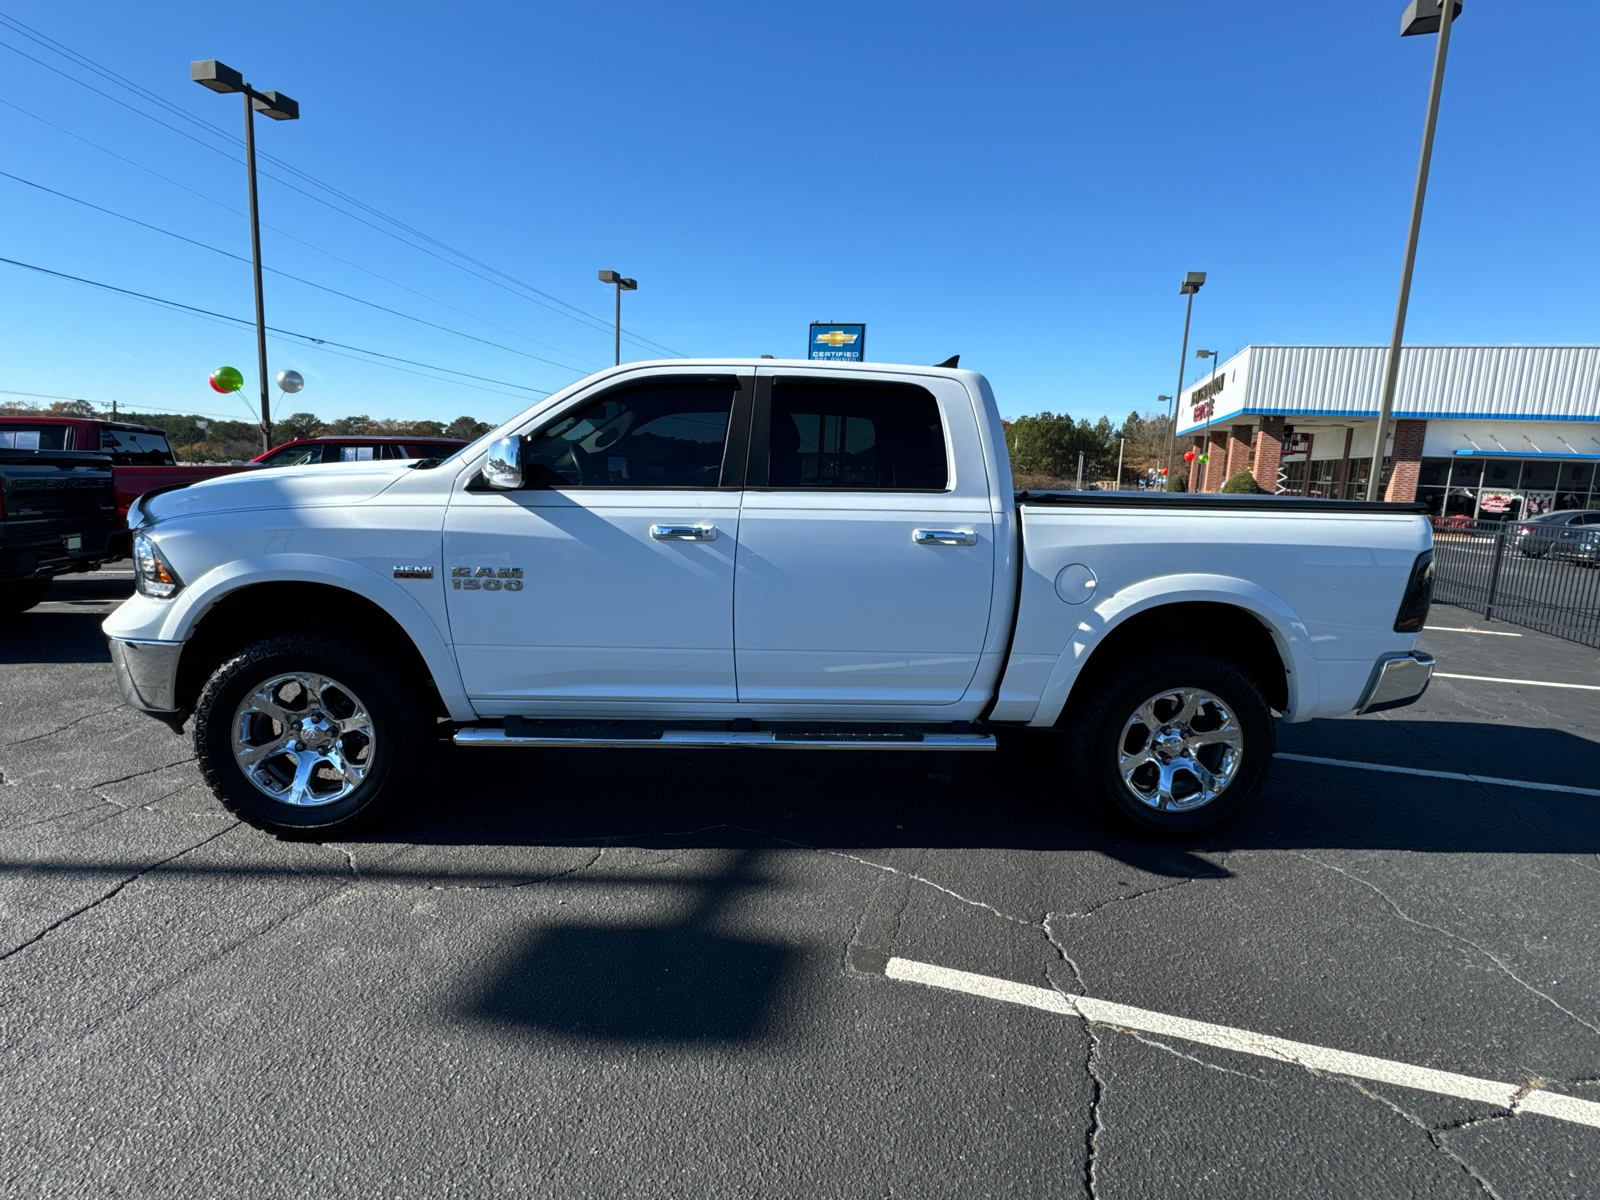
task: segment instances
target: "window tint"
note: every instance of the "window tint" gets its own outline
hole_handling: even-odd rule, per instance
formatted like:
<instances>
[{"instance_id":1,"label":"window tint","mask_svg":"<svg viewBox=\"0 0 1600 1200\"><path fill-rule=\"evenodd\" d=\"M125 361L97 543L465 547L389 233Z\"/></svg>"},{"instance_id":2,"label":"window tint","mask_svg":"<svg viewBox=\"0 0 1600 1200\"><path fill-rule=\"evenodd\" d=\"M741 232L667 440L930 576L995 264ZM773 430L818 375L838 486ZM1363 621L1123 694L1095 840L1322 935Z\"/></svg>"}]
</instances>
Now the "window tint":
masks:
<instances>
[{"instance_id":1,"label":"window tint","mask_svg":"<svg viewBox=\"0 0 1600 1200\"><path fill-rule=\"evenodd\" d=\"M734 380L697 380L680 383L664 380L606 394L605 398L569 415L541 433L524 440L523 470L530 485L564 487L716 487L719 481L725 440L734 394Z\"/></svg>"},{"instance_id":2,"label":"window tint","mask_svg":"<svg viewBox=\"0 0 1600 1200\"><path fill-rule=\"evenodd\" d=\"M375 447L370 445L349 445L338 445L338 461L343 462L372 461L377 456Z\"/></svg>"},{"instance_id":3,"label":"window tint","mask_svg":"<svg viewBox=\"0 0 1600 1200\"><path fill-rule=\"evenodd\" d=\"M261 466L282 467L323 462L324 444L315 443L286 447L272 453L261 460Z\"/></svg>"},{"instance_id":4,"label":"window tint","mask_svg":"<svg viewBox=\"0 0 1600 1200\"><path fill-rule=\"evenodd\" d=\"M111 455L114 465L134 465L155 466L174 465L175 461L165 434L101 428L100 433L101 452Z\"/></svg>"},{"instance_id":5,"label":"window tint","mask_svg":"<svg viewBox=\"0 0 1600 1200\"><path fill-rule=\"evenodd\" d=\"M29 428L3 425L0 429L0 448L7 449L40 450L65 450L68 426L37 426Z\"/></svg>"},{"instance_id":6,"label":"window tint","mask_svg":"<svg viewBox=\"0 0 1600 1200\"><path fill-rule=\"evenodd\" d=\"M777 488L944 490L948 479L944 438L937 403L925 389L906 385L832 384L775 379L771 402L768 484Z\"/></svg>"}]
</instances>

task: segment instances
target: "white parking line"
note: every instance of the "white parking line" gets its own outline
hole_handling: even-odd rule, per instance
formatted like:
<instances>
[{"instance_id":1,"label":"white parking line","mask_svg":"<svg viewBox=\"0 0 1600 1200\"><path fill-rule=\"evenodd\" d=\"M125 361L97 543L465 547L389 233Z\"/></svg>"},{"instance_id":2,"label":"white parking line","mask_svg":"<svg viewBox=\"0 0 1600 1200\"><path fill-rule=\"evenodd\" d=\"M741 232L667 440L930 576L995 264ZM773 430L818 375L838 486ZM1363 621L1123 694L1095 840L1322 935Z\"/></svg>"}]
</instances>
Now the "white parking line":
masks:
<instances>
[{"instance_id":1,"label":"white parking line","mask_svg":"<svg viewBox=\"0 0 1600 1200\"><path fill-rule=\"evenodd\" d=\"M1515 1113L1534 1113L1600 1129L1600 1103L1541 1090L1538 1079L1518 1085L1407 1064L1175 1016L900 958L890 958L884 973L889 978L1026 1006L1126 1030L1165 1036L1335 1074L1496 1105Z\"/></svg>"},{"instance_id":2,"label":"white parking line","mask_svg":"<svg viewBox=\"0 0 1600 1200\"><path fill-rule=\"evenodd\" d=\"M1531 680L1446 673L1435 671L1433 677L1438 678L1491 682L1506 684L1600 691L1600 685L1591 685Z\"/></svg>"},{"instance_id":3,"label":"white parking line","mask_svg":"<svg viewBox=\"0 0 1600 1200\"><path fill-rule=\"evenodd\" d=\"M1513 779L1355 761L1282 752L1276 752L1274 757L1286 760L1388 773L1438 778L1469 782L1600 797L1600 790L1579 787Z\"/></svg>"},{"instance_id":4,"label":"white parking line","mask_svg":"<svg viewBox=\"0 0 1600 1200\"><path fill-rule=\"evenodd\" d=\"M1494 636L1501 636L1520 637L1524 634L1505 631L1486 630L1467 627L1450 627L1424 626L1424 631L1437 632L1461 632Z\"/></svg>"}]
</instances>

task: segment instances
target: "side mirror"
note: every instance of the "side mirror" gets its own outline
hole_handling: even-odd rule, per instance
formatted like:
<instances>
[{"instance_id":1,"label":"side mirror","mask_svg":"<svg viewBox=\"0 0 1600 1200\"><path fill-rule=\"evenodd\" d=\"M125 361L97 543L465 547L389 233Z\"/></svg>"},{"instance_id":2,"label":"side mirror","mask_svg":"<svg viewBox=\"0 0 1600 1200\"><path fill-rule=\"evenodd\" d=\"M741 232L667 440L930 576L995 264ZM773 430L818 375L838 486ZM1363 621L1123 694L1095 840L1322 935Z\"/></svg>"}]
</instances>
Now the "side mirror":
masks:
<instances>
[{"instance_id":1,"label":"side mirror","mask_svg":"<svg viewBox=\"0 0 1600 1200\"><path fill-rule=\"evenodd\" d=\"M521 439L515 435L498 439L492 443L482 471L485 482L491 487L503 490L515 490L523 487L524 479L521 461Z\"/></svg>"}]
</instances>

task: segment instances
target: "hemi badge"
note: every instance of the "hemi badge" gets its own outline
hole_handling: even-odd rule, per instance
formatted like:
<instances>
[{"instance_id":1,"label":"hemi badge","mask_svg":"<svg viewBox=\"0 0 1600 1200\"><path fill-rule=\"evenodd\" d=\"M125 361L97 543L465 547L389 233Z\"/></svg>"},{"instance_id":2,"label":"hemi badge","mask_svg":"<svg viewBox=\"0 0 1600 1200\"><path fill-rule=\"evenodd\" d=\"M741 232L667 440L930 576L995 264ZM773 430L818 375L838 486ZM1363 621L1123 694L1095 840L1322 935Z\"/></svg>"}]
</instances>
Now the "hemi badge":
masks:
<instances>
[{"instance_id":1,"label":"hemi badge","mask_svg":"<svg viewBox=\"0 0 1600 1200\"><path fill-rule=\"evenodd\" d=\"M434 571L431 566L403 565L393 566L393 577L397 579L433 579Z\"/></svg>"}]
</instances>

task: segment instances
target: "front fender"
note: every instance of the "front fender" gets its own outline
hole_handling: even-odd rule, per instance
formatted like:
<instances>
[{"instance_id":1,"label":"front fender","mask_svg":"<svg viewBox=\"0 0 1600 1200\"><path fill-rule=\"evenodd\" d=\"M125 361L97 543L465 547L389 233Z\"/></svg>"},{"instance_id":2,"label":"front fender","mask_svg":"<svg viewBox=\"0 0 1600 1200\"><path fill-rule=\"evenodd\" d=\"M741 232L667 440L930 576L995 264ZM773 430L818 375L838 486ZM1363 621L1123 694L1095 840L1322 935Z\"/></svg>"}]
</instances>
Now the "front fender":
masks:
<instances>
[{"instance_id":1,"label":"front fender","mask_svg":"<svg viewBox=\"0 0 1600 1200\"><path fill-rule=\"evenodd\" d=\"M1147 578L1105 598L1084 616L1060 655L1042 693L1038 708L1029 724L1036 727L1053 725L1058 719L1085 664L1110 632L1134 616L1166 605L1196 601L1226 604L1252 613L1268 628L1286 671L1290 720L1295 722L1314 711L1320 694L1318 669L1307 627L1295 611L1280 597L1257 583L1231 576L1191 573Z\"/></svg>"},{"instance_id":2,"label":"front fender","mask_svg":"<svg viewBox=\"0 0 1600 1200\"><path fill-rule=\"evenodd\" d=\"M413 594L391 578L344 559L307 554L287 553L237 558L210 569L170 601L133 597L102 626L109 635L180 642L188 640L204 615L221 599L255 584L284 582L322 584L351 592L377 604L400 625L424 660L449 714L456 720L475 720L451 649L435 620Z\"/></svg>"}]
</instances>

